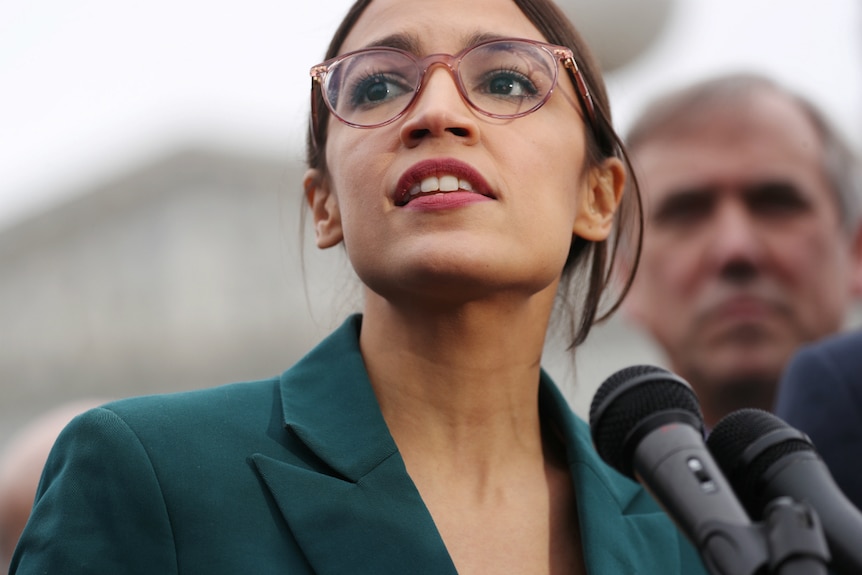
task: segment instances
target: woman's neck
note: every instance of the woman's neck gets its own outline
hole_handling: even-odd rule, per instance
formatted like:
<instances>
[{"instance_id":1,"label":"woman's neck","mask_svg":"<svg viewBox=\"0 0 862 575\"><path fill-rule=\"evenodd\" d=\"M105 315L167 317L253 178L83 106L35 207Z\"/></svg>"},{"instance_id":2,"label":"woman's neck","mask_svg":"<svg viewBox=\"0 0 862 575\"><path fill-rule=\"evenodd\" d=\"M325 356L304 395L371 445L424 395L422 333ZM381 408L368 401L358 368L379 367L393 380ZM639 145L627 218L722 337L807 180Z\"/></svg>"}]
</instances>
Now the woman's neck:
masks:
<instances>
[{"instance_id":1,"label":"woman's neck","mask_svg":"<svg viewBox=\"0 0 862 575\"><path fill-rule=\"evenodd\" d=\"M535 458L543 456L538 409L538 388L541 357L551 302L534 301L515 306L466 304L454 310L428 312L411 306L405 311L372 296L367 301L360 339L360 345L373 387L390 430L408 465L414 454L419 461L433 461L440 473L445 466L454 474L463 474L468 467L481 475L483 470L497 470L520 459L519 455Z\"/></svg>"},{"instance_id":2,"label":"woman's neck","mask_svg":"<svg viewBox=\"0 0 862 575\"><path fill-rule=\"evenodd\" d=\"M385 418L409 474L430 513L460 573L535 572L536 566L549 565L549 572L584 572L574 493L561 440L549 425L540 421L538 400L541 356L552 301L531 300L519 306L469 304L451 312L419 313L413 305L406 313L373 296L368 298L359 341L371 382Z\"/></svg>"}]
</instances>

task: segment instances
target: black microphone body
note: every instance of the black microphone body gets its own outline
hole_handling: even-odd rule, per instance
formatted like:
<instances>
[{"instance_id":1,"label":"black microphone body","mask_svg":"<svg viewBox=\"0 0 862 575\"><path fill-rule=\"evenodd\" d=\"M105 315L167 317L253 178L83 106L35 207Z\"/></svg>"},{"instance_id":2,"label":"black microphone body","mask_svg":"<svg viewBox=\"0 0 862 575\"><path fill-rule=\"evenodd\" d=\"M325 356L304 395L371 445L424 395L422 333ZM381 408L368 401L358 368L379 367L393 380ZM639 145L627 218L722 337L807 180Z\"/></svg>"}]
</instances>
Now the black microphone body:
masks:
<instances>
[{"instance_id":1,"label":"black microphone body","mask_svg":"<svg viewBox=\"0 0 862 575\"><path fill-rule=\"evenodd\" d=\"M708 450L703 438L703 422L696 396L686 382L668 371L652 366L634 366L620 371L608 378L595 395L590 412L591 431L597 451L607 463L622 473L640 482L698 549L708 569L713 573L741 575L755 573L769 561L768 552L763 534L752 522Z\"/></svg>"},{"instance_id":2,"label":"black microphone body","mask_svg":"<svg viewBox=\"0 0 862 575\"><path fill-rule=\"evenodd\" d=\"M665 509L691 540L697 544L703 539L701 532L705 524L712 521L743 525L750 524L750 519L742 506L735 497L725 497L721 493L732 494L732 489L713 460L709 457L701 434L690 425L682 424L665 424L644 436L633 453L633 470L635 477Z\"/></svg>"},{"instance_id":3,"label":"black microphone body","mask_svg":"<svg viewBox=\"0 0 862 575\"><path fill-rule=\"evenodd\" d=\"M818 515L832 555L831 568L842 575L862 573L862 514L843 493L833 479L827 467L805 435L770 413L754 409L743 409L729 415L717 424L707 442L710 449L752 517L758 518L769 503L780 497L787 497L810 506Z\"/></svg>"}]
</instances>

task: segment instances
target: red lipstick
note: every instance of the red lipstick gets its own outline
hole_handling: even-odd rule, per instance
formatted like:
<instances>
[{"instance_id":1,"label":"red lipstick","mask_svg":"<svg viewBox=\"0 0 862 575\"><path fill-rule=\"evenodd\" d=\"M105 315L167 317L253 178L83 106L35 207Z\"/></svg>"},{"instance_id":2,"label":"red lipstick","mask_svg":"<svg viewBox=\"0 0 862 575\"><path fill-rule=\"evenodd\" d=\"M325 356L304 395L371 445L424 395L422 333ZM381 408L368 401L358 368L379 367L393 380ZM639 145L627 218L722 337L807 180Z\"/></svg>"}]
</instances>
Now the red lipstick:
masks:
<instances>
[{"instance_id":1,"label":"red lipstick","mask_svg":"<svg viewBox=\"0 0 862 575\"><path fill-rule=\"evenodd\" d=\"M428 160L415 164L402 175L397 184L393 198L395 205L401 207L409 206L422 209L436 209L458 207L481 201L493 200L495 197L486 181L474 168L463 162L451 158Z\"/></svg>"}]
</instances>

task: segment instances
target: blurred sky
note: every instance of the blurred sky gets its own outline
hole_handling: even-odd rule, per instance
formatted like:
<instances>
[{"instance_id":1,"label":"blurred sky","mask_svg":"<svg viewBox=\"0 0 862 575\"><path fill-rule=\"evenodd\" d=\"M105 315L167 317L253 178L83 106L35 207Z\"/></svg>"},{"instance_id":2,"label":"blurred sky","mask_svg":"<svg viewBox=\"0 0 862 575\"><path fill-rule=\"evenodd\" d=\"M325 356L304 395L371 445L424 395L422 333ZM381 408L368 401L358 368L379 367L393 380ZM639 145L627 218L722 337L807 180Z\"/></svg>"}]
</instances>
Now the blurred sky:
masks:
<instances>
[{"instance_id":1,"label":"blurred sky","mask_svg":"<svg viewBox=\"0 0 862 575\"><path fill-rule=\"evenodd\" d=\"M278 154L299 163L308 104L308 68L321 60L327 41L351 0L2 0L0 12L0 227L139 163L172 146L208 142L233 148ZM849 0L679 0L662 37L647 52L607 77L616 120L622 130L646 98L665 88L716 72L744 68L768 73L817 100L856 146L862 149L862 2ZM636 21L638 16L619 10L620 23ZM625 37L624 29L609 33Z\"/></svg>"}]
</instances>

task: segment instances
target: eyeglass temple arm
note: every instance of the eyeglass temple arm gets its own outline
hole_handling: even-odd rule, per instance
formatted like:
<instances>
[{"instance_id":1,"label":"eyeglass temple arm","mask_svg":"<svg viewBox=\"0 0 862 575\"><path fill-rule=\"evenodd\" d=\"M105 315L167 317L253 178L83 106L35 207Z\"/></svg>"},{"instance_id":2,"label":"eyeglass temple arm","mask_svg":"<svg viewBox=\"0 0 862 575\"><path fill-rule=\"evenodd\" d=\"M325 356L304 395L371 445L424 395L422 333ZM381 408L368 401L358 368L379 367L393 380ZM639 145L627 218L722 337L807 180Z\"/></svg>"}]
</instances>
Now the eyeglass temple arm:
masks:
<instances>
[{"instance_id":1,"label":"eyeglass temple arm","mask_svg":"<svg viewBox=\"0 0 862 575\"><path fill-rule=\"evenodd\" d=\"M596 120L596 115L592 95L584 79L573 56L569 50L555 50L556 54L560 59L564 67L570 70L572 76L575 81L577 89L585 107L591 123L595 124Z\"/></svg>"},{"instance_id":2,"label":"eyeglass temple arm","mask_svg":"<svg viewBox=\"0 0 862 575\"><path fill-rule=\"evenodd\" d=\"M318 123L318 106L315 97L315 87L319 86L321 90L323 89L322 78L322 74L326 70L325 66L320 65L312 68L310 72L311 80L310 100L311 98L310 133L313 147L317 148L317 135L316 135Z\"/></svg>"}]
</instances>

